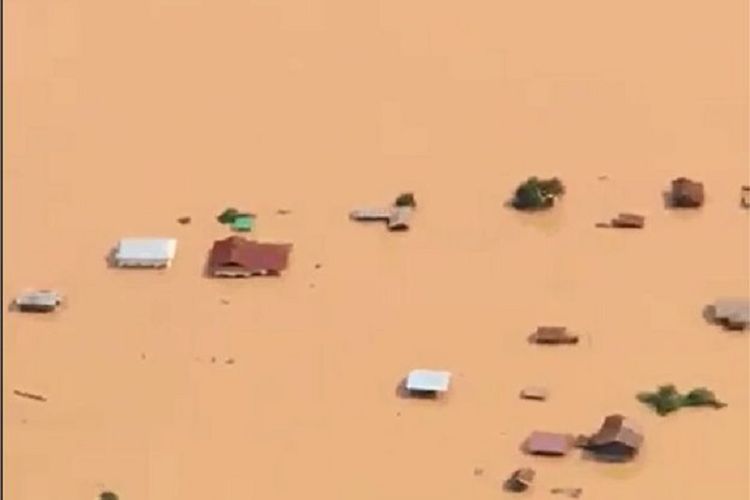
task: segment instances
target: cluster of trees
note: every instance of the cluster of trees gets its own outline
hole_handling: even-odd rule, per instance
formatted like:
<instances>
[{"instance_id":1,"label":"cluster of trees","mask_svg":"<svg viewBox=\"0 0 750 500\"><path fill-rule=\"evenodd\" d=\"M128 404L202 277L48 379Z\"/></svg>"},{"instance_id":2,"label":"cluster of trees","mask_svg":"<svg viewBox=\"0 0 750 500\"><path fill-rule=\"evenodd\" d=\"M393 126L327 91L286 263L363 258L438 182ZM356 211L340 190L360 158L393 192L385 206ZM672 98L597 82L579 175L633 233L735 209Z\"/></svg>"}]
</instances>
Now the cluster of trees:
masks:
<instances>
[{"instance_id":1,"label":"cluster of trees","mask_svg":"<svg viewBox=\"0 0 750 500\"><path fill-rule=\"evenodd\" d=\"M512 204L513 207L520 210L529 210L549 208L553 206L555 198L565 194L565 188L561 180L556 177L549 179L540 179L536 177L530 177L516 189Z\"/></svg>"},{"instance_id":2,"label":"cluster of trees","mask_svg":"<svg viewBox=\"0 0 750 500\"><path fill-rule=\"evenodd\" d=\"M119 500L119 499L118 495L113 492L109 491L106 491L100 494L100 500Z\"/></svg>"},{"instance_id":3,"label":"cluster of trees","mask_svg":"<svg viewBox=\"0 0 750 500\"><path fill-rule=\"evenodd\" d=\"M658 414L663 416L673 412L683 407L696 407L700 406L711 407L717 409L724 408L726 404L718 400L713 392L705 388L696 388L684 395L679 392L675 386L670 384L659 386L655 392L642 392L637 395L637 399L642 402L651 406Z\"/></svg>"},{"instance_id":4,"label":"cluster of trees","mask_svg":"<svg viewBox=\"0 0 750 500\"><path fill-rule=\"evenodd\" d=\"M416 201L413 193L407 192L399 195L396 199L394 205L398 207L407 207L416 208Z\"/></svg>"}]
</instances>

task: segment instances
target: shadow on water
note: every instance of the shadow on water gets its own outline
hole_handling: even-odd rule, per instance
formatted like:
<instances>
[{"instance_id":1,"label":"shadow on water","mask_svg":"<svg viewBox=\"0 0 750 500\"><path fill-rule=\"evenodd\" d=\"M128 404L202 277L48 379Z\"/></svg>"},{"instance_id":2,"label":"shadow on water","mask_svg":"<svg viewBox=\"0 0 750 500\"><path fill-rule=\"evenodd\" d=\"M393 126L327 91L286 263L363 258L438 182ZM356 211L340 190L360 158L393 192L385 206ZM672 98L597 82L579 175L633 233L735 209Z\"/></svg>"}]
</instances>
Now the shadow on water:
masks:
<instances>
[{"instance_id":1,"label":"shadow on water","mask_svg":"<svg viewBox=\"0 0 750 500\"><path fill-rule=\"evenodd\" d=\"M664 208L670 210L676 208L674 205L671 192L670 190L665 190L663 191L662 192L662 199Z\"/></svg>"},{"instance_id":2,"label":"shadow on water","mask_svg":"<svg viewBox=\"0 0 750 500\"><path fill-rule=\"evenodd\" d=\"M118 267L116 263L116 258L117 248L113 246L107 253L104 258L106 266L111 269L117 269Z\"/></svg>"},{"instance_id":3,"label":"shadow on water","mask_svg":"<svg viewBox=\"0 0 750 500\"><path fill-rule=\"evenodd\" d=\"M406 387L406 378L403 378L395 388L395 394L397 398L404 399L410 399L433 400L438 399L438 392L423 392L409 391Z\"/></svg>"}]
</instances>

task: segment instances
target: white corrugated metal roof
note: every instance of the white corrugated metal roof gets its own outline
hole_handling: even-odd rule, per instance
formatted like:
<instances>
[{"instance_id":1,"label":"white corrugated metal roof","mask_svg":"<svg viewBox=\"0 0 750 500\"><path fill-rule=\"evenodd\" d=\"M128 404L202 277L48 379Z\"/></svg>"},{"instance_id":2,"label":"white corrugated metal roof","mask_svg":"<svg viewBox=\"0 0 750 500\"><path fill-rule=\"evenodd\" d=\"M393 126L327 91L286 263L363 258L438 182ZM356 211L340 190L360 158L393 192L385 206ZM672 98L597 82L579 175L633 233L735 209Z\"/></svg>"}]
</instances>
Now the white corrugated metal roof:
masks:
<instances>
[{"instance_id":1,"label":"white corrugated metal roof","mask_svg":"<svg viewBox=\"0 0 750 500\"><path fill-rule=\"evenodd\" d=\"M391 216L392 211L391 208L359 208L361 209L356 209L350 212L350 218L356 220L388 220Z\"/></svg>"},{"instance_id":2,"label":"white corrugated metal roof","mask_svg":"<svg viewBox=\"0 0 750 500\"><path fill-rule=\"evenodd\" d=\"M61 298L59 294L53 291L47 290L39 290L33 292L25 293L19 296L15 301L17 305L32 306L57 306L61 300Z\"/></svg>"},{"instance_id":3,"label":"white corrugated metal roof","mask_svg":"<svg viewBox=\"0 0 750 500\"><path fill-rule=\"evenodd\" d=\"M717 318L740 322L750 322L750 300L746 299L727 298L718 300L714 303L715 315Z\"/></svg>"},{"instance_id":4,"label":"white corrugated metal roof","mask_svg":"<svg viewBox=\"0 0 750 500\"><path fill-rule=\"evenodd\" d=\"M173 259L176 251L176 239L168 238L122 238L119 243L116 255L116 259L129 260L169 260Z\"/></svg>"},{"instance_id":5,"label":"white corrugated metal roof","mask_svg":"<svg viewBox=\"0 0 750 500\"><path fill-rule=\"evenodd\" d=\"M451 373L446 371L439 371L424 369L415 369L410 372L406 381L406 389L417 391L431 391L442 392L447 391L450 381Z\"/></svg>"}]
</instances>

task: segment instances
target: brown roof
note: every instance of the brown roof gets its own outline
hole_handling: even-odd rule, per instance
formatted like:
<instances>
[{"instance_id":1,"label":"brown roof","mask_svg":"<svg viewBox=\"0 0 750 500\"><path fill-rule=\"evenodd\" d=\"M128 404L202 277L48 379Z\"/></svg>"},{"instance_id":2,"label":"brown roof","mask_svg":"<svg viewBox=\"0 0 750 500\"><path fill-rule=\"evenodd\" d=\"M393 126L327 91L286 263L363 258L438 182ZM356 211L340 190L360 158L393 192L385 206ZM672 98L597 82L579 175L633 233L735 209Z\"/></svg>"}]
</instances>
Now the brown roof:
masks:
<instances>
[{"instance_id":1,"label":"brown roof","mask_svg":"<svg viewBox=\"0 0 750 500\"><path fill-rule=\"evenodd\" d=\"M641 215L629 213L620 213L616 218L612 219L611 223L613 227L630 228L640 228L644 227L645 223L645 217Z\"/></svg>"},{"instance_id":2,"label":"brown roof","mask_svg":"<svg viewBox=\"0 0 750 500\"><path fill-rule=\"evenodd\" d=\"M279 272L287 268L288 258L292 245L288 244L263 243L247 240L239 236L231 236L226 239L215 241L212 248L209 259L209 268L214 269L230 266L237 266L248 272L262 272L266 271Z\"/></svg>"},{"instance_id":3,"label":"brown roof","mask_svg":"<svg viewBox=\"0 0 750 500\"><path fill-rule=\"evenodd\" d=\"M554 344L565 343L577 343L578 339L578 336L567 331L567 327L549 326L539 326L536 331L530 335L529 340L536 343Z\"/></svg>"},{"instance_id":4,"label":"brown roof","mask_svg":"<svg viewBox=\"0 0 750 500\"><path fill-rule=\"evenodd\" d=\"M696 207L702 205L704 200L704 188L702 183L696 182L686 178L680 177L672 181L672 204L678 207Z\"/></svg>"},{"instance_id":5,"label":"brown roof","mask_svg":"<svg viewBox=\"0 0 750 500\"><path fill-rule=\"evenodd\" d=\"M607 416L598 432L590 437L587 446L594 447L602 446L613 443L620 443L637 450L643 442L643 437L637 425L631 420L619 414Z\"/></svg>"},{"instance_id":6,"label":"brown roof","mask_svg":"<svg viewBox=\"0 0 750 500\"><path fill-rule=\"evenodd\" d=\"M574 437L568 434L552 433L548 432L534 431L526 440L524 444L524 450L531 454L548 455L565 455L573 447L574 441Z\"/></svg>"}]
</instances>

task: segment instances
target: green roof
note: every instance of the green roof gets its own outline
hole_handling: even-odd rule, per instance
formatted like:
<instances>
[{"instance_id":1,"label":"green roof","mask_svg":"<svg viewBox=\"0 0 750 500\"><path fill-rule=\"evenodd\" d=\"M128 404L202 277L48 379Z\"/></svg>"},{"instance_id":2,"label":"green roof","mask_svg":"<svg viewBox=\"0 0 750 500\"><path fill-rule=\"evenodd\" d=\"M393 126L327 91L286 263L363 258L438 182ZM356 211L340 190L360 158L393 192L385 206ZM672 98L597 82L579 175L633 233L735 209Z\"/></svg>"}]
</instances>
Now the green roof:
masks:
<instances>
[{"instance_id":1,"label":"green roof","mask_svg":"<svg viewBox=\"0 0 750 500\"><path fill-rule=\"evenodd\" d=\"M231 224L232 229L236 231L246 232L251 231L253 227L254 219L251 215L246 214L242 214L235 217Z\"/></svg>"}]
</instances>

